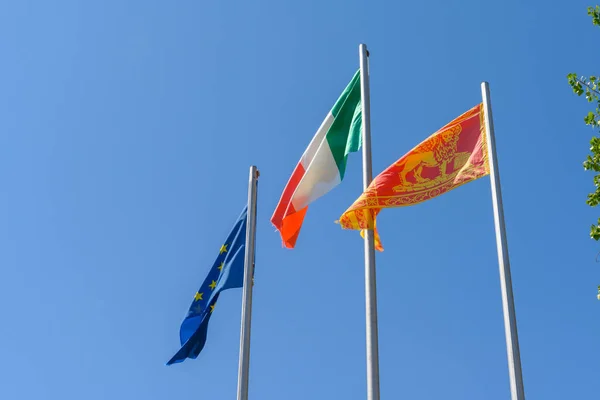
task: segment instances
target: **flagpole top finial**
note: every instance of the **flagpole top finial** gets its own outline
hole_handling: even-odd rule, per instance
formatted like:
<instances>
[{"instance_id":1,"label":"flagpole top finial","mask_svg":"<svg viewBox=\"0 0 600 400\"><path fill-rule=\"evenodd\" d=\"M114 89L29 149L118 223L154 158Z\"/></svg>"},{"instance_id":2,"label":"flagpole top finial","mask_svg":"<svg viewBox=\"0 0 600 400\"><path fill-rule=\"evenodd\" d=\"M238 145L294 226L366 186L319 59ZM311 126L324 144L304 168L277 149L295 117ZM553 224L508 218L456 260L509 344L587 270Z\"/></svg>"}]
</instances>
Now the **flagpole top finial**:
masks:
<instances>
[{"instance_id":1,"label":"flagpole top finial","mask_svg":"<svg viewBox=\"0 0 600 400\"><path fill-rule=\"evenodd\" d=\"M360 43L359 48L362 53L363 48L364 49L367 57L371 56L370 55L370 53L368 49L366 44L364 43Z\"/></svg>"}]
</instances>

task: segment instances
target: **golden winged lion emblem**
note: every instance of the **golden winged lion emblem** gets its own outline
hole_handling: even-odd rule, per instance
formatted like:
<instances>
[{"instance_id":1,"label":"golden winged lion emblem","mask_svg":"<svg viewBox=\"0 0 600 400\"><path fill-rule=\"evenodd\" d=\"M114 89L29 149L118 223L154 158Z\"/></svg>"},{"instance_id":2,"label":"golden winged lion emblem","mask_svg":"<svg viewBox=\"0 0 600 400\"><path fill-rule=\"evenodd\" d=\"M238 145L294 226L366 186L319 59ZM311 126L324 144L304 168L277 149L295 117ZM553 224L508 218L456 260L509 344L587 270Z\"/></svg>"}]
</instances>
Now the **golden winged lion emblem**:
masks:
<instances>
[{"instance_id":1,"label":"golden winged lion emblem","mask_svg":"<svg viewBox=\"0 0 600 400\"><path fill-rule=\"evenodd\" d=\"M395 165L402 168L399 174L401 184L392 188L396 191L400 191L408 187L429 186L428 183L433 183L431 178L422 177L421 174L424 167L439 167L439 175L432 179L436 182L446 181L447 176L447 165L453 161L455 157L459 155L457 146L462 128L459 123L447 129L432 136L413 149L407 156L403 158ZM415 183L407 181L406 177L411 172L413 172Z\"/></svg>"}]
</instances>

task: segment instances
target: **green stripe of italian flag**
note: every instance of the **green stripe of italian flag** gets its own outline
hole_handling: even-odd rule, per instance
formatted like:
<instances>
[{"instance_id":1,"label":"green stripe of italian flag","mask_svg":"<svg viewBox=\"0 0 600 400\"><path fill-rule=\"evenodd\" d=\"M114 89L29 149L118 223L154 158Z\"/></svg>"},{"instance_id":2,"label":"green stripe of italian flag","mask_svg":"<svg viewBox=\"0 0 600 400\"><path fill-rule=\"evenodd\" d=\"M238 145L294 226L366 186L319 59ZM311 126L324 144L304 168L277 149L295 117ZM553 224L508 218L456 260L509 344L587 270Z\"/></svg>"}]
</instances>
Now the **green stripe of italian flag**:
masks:
<instances>
[{"instance_id":1,"label":"green stripe of italian flag","mask_svg":"<svg viewBox=\"0 0 600 400\"><path fill-rule=\"evenodd\" d=\"M358 151L361 145L362 110L360 88L360 71L357 71L348 85L322 123L300 160L292 174L284 190L272 217L271 221L280 233L285 247L290 248L294 247L303 222L308 205L331 190L341 182L344 176L347 158L349 153Z\"/></svg>"}]
</instances>

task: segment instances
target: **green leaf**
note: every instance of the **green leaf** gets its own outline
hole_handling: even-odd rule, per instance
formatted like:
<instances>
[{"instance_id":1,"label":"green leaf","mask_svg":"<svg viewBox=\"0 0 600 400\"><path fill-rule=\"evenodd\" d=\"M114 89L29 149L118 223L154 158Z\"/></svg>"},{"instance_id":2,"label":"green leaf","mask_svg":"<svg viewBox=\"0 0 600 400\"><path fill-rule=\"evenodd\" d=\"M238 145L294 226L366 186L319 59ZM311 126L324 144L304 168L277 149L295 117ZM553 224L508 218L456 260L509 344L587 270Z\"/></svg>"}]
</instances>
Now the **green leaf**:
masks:
<instances>
[{"instance_id":1,"label":"green leaf","mask_svg":"<svg viewBox=\"0 0 600 400\"><path fill-rule=\"evenodd\" d=\"M594 112L590 111L584 119L584 123L585 121L586 125L590 125L594 123L595 121L595 116Z\"/></svg>"},{"instance_id":2,"label":"green leaf","mask_svg":"<svg viewBox=\"0 0 600 400\"><path fill-rule=\"evenodd\" d=\"M600 229L599 225L592 225L590 229L590 237L595 240L597 241L600 240Z\"/></svg>"}]
</instances>

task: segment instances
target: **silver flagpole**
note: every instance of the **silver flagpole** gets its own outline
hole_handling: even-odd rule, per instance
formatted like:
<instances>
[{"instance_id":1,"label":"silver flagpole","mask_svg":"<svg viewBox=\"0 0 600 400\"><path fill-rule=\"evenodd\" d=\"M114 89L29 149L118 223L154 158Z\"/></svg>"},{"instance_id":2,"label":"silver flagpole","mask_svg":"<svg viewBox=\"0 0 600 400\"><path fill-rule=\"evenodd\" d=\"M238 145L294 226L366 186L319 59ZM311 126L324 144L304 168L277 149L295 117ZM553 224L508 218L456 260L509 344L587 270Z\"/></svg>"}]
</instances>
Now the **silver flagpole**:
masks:
<instances>
[{"instance_id":1,"label":"silver flagpole","mask_svg":"<svg viewBox=\"0 0 600 400\"><path fill-rule=\"evenodd\" d=\"M257 185L259 174L256 166L251 166L250 170L248 194L247 225L244 269L243 298L241 320L240 348L238 374L237 400L248 400L249 373L250 349L251 318L255 252L256 220L257 196Z\"/></svg>"},{"instance_id":2,"label":"silver flagpole","mask_svg":"<svg viewBox=\"0 0 600 400\"><path fill-rule=\"evenodd\" d=\"M377 305L374 236L374 230L366 230L364 238L365 254L365 293L366 315L366 351L367 373L367 400L380 400L379 373L378 340ZM360 66L362 113L363 180L363 190L367 189L372 180L371 138L370 125L370 97L368 53L366 44L360 44L359 48L360 58Z\"/></svg>"},{"instance_id":3,"label":"silver flagpole","mask_svg":"<svg viewBox=\"0 0 600 400\"><path fill-rule=\"evenodd\" d=\"M489 158L490 176L498 256L505 330L510 381L511 395L511 400L524 400L525 398L520 356L515 309L511 276L506 232L500 180L498 166L489 86L488 82L482 82L481 86L485 118L485 124L487 135L487 145Z\"/></svg>"}]
</instances>

